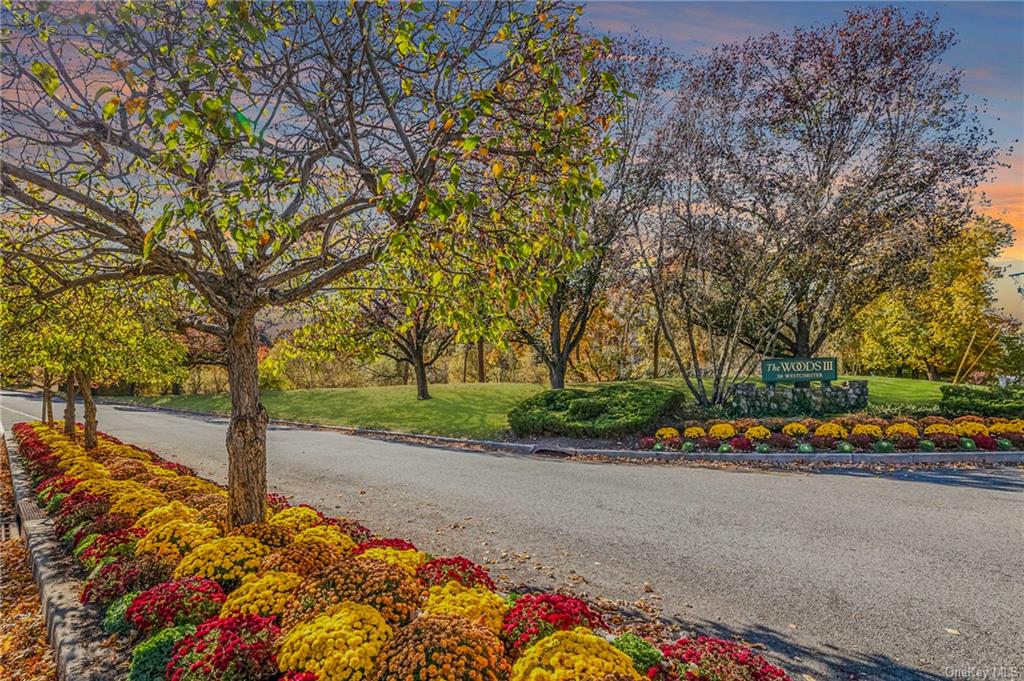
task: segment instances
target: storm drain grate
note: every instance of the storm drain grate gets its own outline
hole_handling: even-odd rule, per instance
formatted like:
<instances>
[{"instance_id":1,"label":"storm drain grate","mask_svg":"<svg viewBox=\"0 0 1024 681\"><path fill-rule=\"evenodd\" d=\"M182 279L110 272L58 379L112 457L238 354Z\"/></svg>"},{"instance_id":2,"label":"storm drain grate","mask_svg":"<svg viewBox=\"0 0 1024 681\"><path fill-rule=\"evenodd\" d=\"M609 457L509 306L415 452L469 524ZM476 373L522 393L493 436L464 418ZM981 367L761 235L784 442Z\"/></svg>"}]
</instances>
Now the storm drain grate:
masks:
<instances>
[{"instance_id":1,"label":"storm drain grate","mask_svg":"<svg viewBox=\"0 0 1024 681\"><path fill-rule=\"evenodd\" d=\"M16 538L18 534L16 522L12 519L4 518L0 520L0 541L8 541Z\"/></svg>"},{"instance_id":2,"label":"storm drain grate","mask_svg":"<svg viewBox=\"0 0 1024 681\"><path fill-rule=\"evenodd\" d=\"M46 514L32 500L23 499L18 503L19 516L23 521L32 520L40 520L46 518Z\"/></svg>"}]
</instances>

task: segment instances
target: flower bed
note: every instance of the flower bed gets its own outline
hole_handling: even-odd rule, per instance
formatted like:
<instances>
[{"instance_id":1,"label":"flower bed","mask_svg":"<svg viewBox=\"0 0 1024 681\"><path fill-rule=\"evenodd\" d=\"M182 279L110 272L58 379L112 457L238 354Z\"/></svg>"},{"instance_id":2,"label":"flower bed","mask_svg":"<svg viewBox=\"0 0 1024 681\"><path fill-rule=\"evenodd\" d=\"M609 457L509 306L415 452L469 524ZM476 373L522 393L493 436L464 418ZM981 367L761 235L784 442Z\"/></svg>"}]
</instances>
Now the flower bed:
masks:
<instances>
[{"instance_id":1,"label":"flower bed","mask_svg":"<svg viewBox=\"0 0 1024 681\"><path fill-rule=\"evenodd\" d=\"M505 595L498 592L486 569L463 557L433 557L401 538L380 538L353 520L326 517L308 506L290 506L279 495L269 499L266 522L229 529L223 522L224 491L182 466L166 463L157 455L101 435L99 448L87 452L77 441L41 424L17 424L14 428L21 456L64 542L88 572L81 599L104 609L104 629L134 642L130 681L165 679L169 681L251 680L311 681L414 678L423 681L570 679L584 681L656 678L715 679L723 659L738 679L789 679L784 672L748 650L718 639L682 639L675 642L651 641L629 633L614 639L601 615L583 600L560 594ZM698 436L744 437L753 442L769 442L774 430L742 432L737 424L715 423ZM976 434L991 437L991 425L973 421ZM680 436L662 431L660 443ZM834 429L818 437L837 437Z\"/></svg>"},{"instance_id":2,"label":"flower bed","mask_svg":"<svg viewBox=\"0 0 1024 681\"><path fill-rule=\"evenodd\" d=\"M1024 419L966 416L948 419L937 415L916 419L903 417L888 420L862 415L851 415L827 420L809 419L739 419L731 421L686 422L678 428L669 426L659 428L653 435L640 439L639 447L645 450L662 451L730 453L754 451L758 453L785 452L813 453L818 452L866 452L891 453L899 451L1024 451Z\"/></svg>"}]
</instances>

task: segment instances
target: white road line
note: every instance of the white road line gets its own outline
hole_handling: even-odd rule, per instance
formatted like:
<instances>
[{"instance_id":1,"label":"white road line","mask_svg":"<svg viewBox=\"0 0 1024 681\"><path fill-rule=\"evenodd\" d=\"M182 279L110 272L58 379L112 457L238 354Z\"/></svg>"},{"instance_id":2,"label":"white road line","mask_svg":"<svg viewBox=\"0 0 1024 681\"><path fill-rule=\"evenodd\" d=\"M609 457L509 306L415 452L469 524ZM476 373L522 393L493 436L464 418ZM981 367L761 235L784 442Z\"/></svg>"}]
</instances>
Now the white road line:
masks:
<instances>
[{"instance_id":1,"label":"white road line","mask_svg":"<svg viewBox=\"0 0 1024 681\"><path fill-rule=\"evenodd\" d=\"M8 406L0 404L0 409L4 409L33 419L33 420L37 420L38 416L37 414L31 414L18 410L12 408Z\"/></svg>"}]
</instances>

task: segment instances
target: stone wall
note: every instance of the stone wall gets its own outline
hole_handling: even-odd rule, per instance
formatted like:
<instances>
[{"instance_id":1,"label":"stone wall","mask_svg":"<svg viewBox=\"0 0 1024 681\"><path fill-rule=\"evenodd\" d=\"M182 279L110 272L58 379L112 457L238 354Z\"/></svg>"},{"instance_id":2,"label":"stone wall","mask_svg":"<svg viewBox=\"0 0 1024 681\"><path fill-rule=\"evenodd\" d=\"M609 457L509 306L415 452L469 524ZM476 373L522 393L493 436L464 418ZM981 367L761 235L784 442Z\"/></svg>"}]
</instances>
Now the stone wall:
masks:
<instances>
[{"instance_id":1,"label":"stone wall","mask_svg":"<svg viewBox=\"0 0 1024 681\"><path fill-rule=\"evenodd\" d=\"M752 383L743 383L735 386L731 402L731 409L740 416L774 416L830 414L861 411L867 406L868 394L867 381L847 381L842 385L825 384L818 388L798 386L789 387L778 385L759 386Z\"/></svg>"}]
</instances>

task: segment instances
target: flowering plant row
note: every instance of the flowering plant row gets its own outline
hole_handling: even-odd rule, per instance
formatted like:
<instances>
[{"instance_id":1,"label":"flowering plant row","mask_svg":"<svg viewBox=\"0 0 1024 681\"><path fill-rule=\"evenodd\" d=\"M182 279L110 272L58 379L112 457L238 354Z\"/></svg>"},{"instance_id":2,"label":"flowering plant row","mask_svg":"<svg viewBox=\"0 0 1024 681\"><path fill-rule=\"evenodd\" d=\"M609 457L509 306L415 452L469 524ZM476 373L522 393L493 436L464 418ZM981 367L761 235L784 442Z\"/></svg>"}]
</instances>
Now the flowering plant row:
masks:
<instances>
[{"instance_id":1,"label":"flowering plant row","mask_svg":"<svg viewBox=\"0 0 1024 681\"><path fill-rule=\"evenodd\" d=\"M109 633L128 637L134 646L129 681L326 681L412 679L423 681L491 681L661 679L789 679L784 672L748 650L718 639L686 639L665 643L626 634L613 639L601 614L579 598L561 594L502 595L484 568L463 557L432 557L401 538L377 537L354 520L327 517L310 506L290 506L281 496L270 496L265 522L232 528L227 525L225 490L185 468L103 434L98 448L89 451L54 429L36 423L15 425L14 432L39 500L53 517L55 531L87 572L80 597L104 610L103 627Z\"/></svg>"},{"instance_id":2,"label":"flowering plant row","mask_svg":"<svg viewBox=\"0 0 1024 681\"><path fill-rule=\"evenodd\" d=\"M954 419L932 416L916 419L900 417L889 420L861 415L852 415L828 420L746 419L693 422L659 428L653 435L641 439L639 446L644 450L694 452L699 451L724 453L755 451L759 453L796 451L803 453L838 451L842 452L867 451L886 453L897 451L935 451L1024 450L1024 419L986 418L975 416L962 416Z\"/></svg>"}]
</instances>

